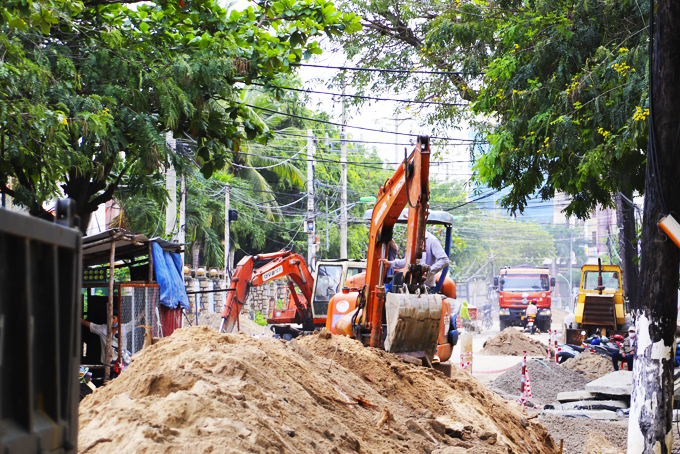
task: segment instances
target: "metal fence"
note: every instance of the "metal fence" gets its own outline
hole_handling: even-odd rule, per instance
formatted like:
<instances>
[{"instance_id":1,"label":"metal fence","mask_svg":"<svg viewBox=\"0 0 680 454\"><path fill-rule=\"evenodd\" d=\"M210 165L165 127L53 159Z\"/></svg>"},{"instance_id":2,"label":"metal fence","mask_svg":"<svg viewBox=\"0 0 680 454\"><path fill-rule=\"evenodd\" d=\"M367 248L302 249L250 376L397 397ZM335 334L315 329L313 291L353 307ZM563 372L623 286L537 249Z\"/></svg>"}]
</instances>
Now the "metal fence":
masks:
<instances>
[{"instance_id":1,"label":"metal fence","mask_svg":"<svg viewBox=\"0 0 680 454\"><path fill-rule=\"evenodd\" d=\"M153 337L163 337L160 313L160 287L156 284L120 284L120 317L122 341L123 347L133 354L142 349L144 342L145 329L139 327L143 325L151 327Z\"/></svg>"}]
</instances>

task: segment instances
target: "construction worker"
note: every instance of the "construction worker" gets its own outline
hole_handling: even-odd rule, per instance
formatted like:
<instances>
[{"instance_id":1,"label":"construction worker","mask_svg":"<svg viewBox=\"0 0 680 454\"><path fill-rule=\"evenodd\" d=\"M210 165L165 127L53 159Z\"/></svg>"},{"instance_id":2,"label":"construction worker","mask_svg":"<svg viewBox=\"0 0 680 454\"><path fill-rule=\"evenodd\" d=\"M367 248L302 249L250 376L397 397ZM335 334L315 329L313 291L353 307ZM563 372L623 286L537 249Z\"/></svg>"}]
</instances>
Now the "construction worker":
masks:
<instances>
[{"instance_id":1,"label":"construction worker","mask_svg":"<svg viewBox=\"0 0 680 454\"><path fill-rule=\"evenodd\" d=\"M435 274L440 271L450 264L450 260L438 239L428 231L425 232L425 253L421 259L421 264L430 266L425 283L427 287L435 287ZM405 259L398 259L390 260L381 258L380 262L397 270L404 268L406 263Z\"/></svg>"},{"instance_id":2,"label":"construction worker","mask_svg":"<svg viewBox=\"0 0 680 454\"><path fill-rule=\"evenodd\" d=\"M118 330L122 328L121 333L121 337L123 344L123 351L121 357L125 364L129 364L130 360L130 354L125 348L127 333L133 330L135 326L144 316L144 312L140 313L136 320L124 324L120 326L119 321L119 317L117 309L113 309L112 322L112 330L113 334L111 344L112 351L111 354L111 361L115 363L118 358L118 339L117 334ZM95 324L85 319L81 319L81 323L88 328L93 333L99 335L101 346L101 363L105 365L106 348L107 328L107 324Z\"/></svg>"},{"instance_id":3,"label":"construction worker","mask_svg":"<svg viewBox=\"0 0 680 454\"><path fill-rule=\"evenodd\" d=\"M619 370L619 362L626 361L628 366L628 370L632 370L634 358L636 350L636 331L635 327L630 327L628 336L624 340L619 350L619 352L612 355L612 359L614 370Z\"/></svg>"}]
</instances>

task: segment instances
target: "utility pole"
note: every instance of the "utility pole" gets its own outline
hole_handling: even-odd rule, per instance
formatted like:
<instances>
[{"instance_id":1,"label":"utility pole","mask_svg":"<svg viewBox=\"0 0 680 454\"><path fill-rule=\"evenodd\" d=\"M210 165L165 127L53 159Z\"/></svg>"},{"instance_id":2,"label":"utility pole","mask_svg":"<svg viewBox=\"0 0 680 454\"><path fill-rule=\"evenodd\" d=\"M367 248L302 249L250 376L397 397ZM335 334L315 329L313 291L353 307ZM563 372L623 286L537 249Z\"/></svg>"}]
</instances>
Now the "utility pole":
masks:
<instances>
[{"instance_id":1,"label":"utility pole","mask_svg":"<svg viewBox=\"0 0 680 454\"><path fill-rule=\"evenodd\" d=\"M169 201L166 208L165 225L165 233L166 237L172 235L177 222L177 201L176 197L177 189L176 172L171 162L169 160L169 166L166 170L166 190L169 196ZM166 134L166 143L170 149L175 150L176 146L176 142L171 131Z\"/></svg>"},{"instance_id":2,"label":"utility pole","mask_svg":"<svg viewBox=\"0 0 680 454\"><path fill-rule=\"evenodd\" d=\"M185 241L186 217L186 182L185 177L183 174L181 177L180 190L180 213L178 233L177 239L179 244L184 245ZM181 254L181 259L183 266L185 263L184 259L186 254L183 251Z\"/></svg>"},{"instance_id":3,"label":"utility pole","mask_svg":"<svg viewBox=\"0 0 680 454\"><path fill-rule=\"evenodd\" d=\"M225 284L228 284L230 267L230 221L229 217L230 205L230 186L228 183L225 188L225 236L224 259L224 269L225 271L224 276Z\"/></svg>"},{"instance_id":4,"label":"utility pole","mask_svg":"<svg viewBox=\"0 0 680 454\"><path fill-rule=\"evenodd\" d=\"M394 121L395 125L394 129L395 135L394 134L395 140L395 159L396 167L399 167L404 158L400 156L399 151L399 147L398 143L399 139L398 130L399 126L404 122L412 119L412 117L404 118L396 118L390 118Z\"/></svg>"},{"instance_id":5,"label":"utility pole","mask_svg":"<svg viewBox=\"0 0 680 454\"><path fill-rule=\"evenodd\" d=\"M572 267L574 263L571 258L572 250L574 242L574 237L571 230L571 222L567 218L567 224L569 227L569 307L572 311L576 312L576 308L572 307L574 303L574 297L573 293L574 285L572 281Z\"/></svg>"},{"instance_id":6,"label":"utility pole","mask_svg":"<svg viewBox=\"0 0 680 454\"><path fill-rule=\"evenodd\" d=\"M673 354L676 328L678 293L678 265L680 261L680 250L660 228L659 222L662 217L669 215L677 221L680 210L680 176L677 145L680 116L680 56L677 50L680 46L680 2L672 0L659 0L650 4L650 23L649 118L649 142L646 161L644 213L640 271L640 298L634 314L637 331L637 341L633 371L633 386L629 416L627 454L670 454L673 442L673 406L674 384Z\"/></svg>"},{"instance_id":7,"label":"utility pole","mask_svg":"<svg viewBox=\"0 0 680 454\"><path fill-rule=\"evenodd\" d=\"M328 202L328 198L327 194L325 198L326 212L326 227L325 231L326 237L326 249L328 252L329 248L329 211Z\"/></svg>"},{"instance_id":8,"label":"utility pole","mask_svg":"<svg viewBox=\"0 0 680 454\"><path fill-rule=\"evenodd\" d=\"M346 83L343 75L342 119L341 140L341 206L340 229L340 259L346 260L348 256L347 249L347 152L346 115L345 93Z\"/></svg>"},{"instance_id":9,"label":"utility pole","mask_svg":"<svg viewBox=\"0 0 680 454\"><path fill-rule=\"evenodd\" d=\"M313 259L315 251L315 216L314 211L315 207L314 200L314 168L313 164L314 152L314 137L312 129L308 129L307 136L307 191L308 195L306 223L305 227L308 235L308 258L307 263L311 270L313 270Z\"/></svg>"}]
</instances>

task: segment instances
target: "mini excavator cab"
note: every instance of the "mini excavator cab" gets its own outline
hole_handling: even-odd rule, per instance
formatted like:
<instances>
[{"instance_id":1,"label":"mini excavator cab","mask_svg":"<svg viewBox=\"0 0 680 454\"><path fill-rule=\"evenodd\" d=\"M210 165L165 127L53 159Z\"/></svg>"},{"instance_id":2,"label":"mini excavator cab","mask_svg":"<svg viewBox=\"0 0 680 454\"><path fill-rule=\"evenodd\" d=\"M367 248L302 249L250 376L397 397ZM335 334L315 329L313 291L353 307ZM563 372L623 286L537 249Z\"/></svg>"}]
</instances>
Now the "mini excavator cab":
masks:
<instances>
[{"instance_id":1,"label":"mini excavator cab","mask_svg":"<svg viewBox=\"0 0 680 454\"><path fill-rule=\"evenodd\" d=\"M372 347L383 348L389 352L406 354L422 358L429 362L436 354L443 362L449 358L455 340L451 339L452 329L449 301L446 296L435 292L441 288L446 288L451 297L455 299L455 285L451 279L446 277L446 268L437 281L436 289L428 289L424 284L430 266L420 264L424 251L426 223L447 225L446 252L450 253L452 216L447 213L429 211L429 161L430 151L428 138L420 136L414 150L380 189L375 208L366 217L370 219L370 227L365 285L358 289L345 288L330 300L326 326L332 333L349 335ZM392 240L394 224L407 223L405 269L391 277L386 276L387 269L379 259L387 257L388 244Z\"/></svg>"}]
</instances>

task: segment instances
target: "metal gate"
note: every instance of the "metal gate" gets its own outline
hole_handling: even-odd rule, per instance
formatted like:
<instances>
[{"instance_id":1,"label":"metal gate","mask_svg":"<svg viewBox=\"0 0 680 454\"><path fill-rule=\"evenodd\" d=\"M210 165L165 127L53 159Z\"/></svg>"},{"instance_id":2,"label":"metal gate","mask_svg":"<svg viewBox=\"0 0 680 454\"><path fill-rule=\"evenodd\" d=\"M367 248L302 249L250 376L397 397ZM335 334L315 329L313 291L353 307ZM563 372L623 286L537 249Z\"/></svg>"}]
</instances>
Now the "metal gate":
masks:
<instances>
[{"instance_id":1,"label":"metal gate","mask_svg":"<svg viewBox=\"0 0 680 454\"><path fill-rule=\"evenodd\" d=\"M78 371L80 356L80 326L81 308L80 299L82 234L73 227L73 205L65 200L57 203L56 224L0 208L0 451L4 454L28 454L52 452L75 453L77 444L79 388Z\"/></svg>"}]
</instances>

